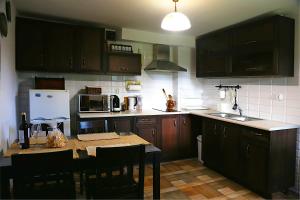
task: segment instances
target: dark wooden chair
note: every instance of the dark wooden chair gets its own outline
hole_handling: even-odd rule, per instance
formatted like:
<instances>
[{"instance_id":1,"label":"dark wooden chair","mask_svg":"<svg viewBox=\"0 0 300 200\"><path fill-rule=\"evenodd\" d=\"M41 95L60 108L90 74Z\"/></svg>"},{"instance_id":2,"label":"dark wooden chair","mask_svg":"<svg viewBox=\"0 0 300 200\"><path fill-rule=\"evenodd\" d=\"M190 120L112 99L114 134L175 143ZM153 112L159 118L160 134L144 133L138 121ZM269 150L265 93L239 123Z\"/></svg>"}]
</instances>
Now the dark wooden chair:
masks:
<instances>
[{"instance_id":1,"label":"dark wooden chair","mask_svg":"<svg viewBox=\"0 0 300 200\"><path fill-rule=\"evenodd\" d=\"M75 185L73 174L73 150L65 150L63 151L45 153L23 154L18 154L12 155L12 165L14 174L13 181L13 198L18 199L72 199L76 198Z\"/></svg>"},{"instance_id":2,"label":"dark wooden chair","mask_svg":"<svg viewBox=\"0 0 300 200\"><path fill-rule=\"evenodd\" d=\"M91 120L87 121L83 121L79 122L79 134L94 133L99 133L108 132L107 128L107 124L106 120Z\"/></svg>"},{"instance_id":3,"label":"dark wooden chair","mask_svg":"<svg viewBox=\"0 0 300 200\"><path fill-rule=\"evenodd\" d=\"M87 198L102 199L144 199L144 183L145 161L145 145L136 145L134 146L102 148L97 147L96 152L96 167L95 165L96 173L96 177L87 177L86 184L86 188ZM134 177L133 170L133 166L137 164L138 166L138 176L137 181ZM113 170L118 169L120 170Z\"/></svg>"}]
</instances>

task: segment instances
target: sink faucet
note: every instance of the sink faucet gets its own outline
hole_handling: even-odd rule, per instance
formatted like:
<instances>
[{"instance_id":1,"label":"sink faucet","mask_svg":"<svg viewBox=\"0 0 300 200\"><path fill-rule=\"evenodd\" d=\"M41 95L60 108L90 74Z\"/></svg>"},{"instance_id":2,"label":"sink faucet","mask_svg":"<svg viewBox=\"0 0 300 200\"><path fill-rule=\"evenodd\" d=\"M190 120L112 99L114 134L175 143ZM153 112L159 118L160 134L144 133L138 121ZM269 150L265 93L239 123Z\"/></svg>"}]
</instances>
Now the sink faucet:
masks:
<instances>
[{"instance_id":1,"label":"sink faucet","mask_svg":"<svg viewBox=\"0 0 300 200\"><path fill-rule=\"evenodd\" d=\"M238 106L239 115L242 116L242 109L239 107Z\"/></svg>"}]
</instances>

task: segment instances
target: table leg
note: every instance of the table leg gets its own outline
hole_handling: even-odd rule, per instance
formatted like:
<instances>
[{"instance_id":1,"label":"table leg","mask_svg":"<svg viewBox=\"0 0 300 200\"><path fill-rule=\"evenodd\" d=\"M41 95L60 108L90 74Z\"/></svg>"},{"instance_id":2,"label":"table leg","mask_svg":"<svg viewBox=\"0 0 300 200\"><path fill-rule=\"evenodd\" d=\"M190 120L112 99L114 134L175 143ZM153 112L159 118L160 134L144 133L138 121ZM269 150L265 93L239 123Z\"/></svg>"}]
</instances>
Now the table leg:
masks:
<instances>
[{"instance_id":1,"label":"table leg","mask_svg":"<svg viewBox=\"0 0 300 200\"><path fill-rule=\"evenodd\" d=\"M155 152L153 155L153 159L152 163L153 167L153 199L160 199L160 152Z\"/></svg>"},{"instance_id":2,"label":"table leg","mask_svg":"<svg viewBox=\"0 0 300 200\"><path fill-rule=\"evenodd\" d=\"M10 197L9 178L6 173L4 173L0 168L0 177L1 181L0 190L0 199L9 199Z\"/></svg>"}]
</instances>

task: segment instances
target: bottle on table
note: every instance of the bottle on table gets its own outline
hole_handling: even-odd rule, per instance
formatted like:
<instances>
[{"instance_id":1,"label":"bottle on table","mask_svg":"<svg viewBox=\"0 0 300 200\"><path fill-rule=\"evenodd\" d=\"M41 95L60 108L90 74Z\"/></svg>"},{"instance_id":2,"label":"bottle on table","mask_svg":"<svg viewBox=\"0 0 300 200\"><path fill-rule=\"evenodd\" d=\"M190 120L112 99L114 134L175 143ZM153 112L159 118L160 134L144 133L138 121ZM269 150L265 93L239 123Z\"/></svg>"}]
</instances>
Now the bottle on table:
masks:
<instances>
[{"instance_id":1,"label":"bottle on table","mask_svg":"<svg viewBox=\"0 0 300 200\"><path fill-rule=\"evenodd\" d=\"M30 147L29 140L29 135L30 131L29 130L29 126L27 122L26 121L26 114L27 113L23 112L21 114L21 123L19 127L19 143L22 149L26 149Z\"/></svg>"}]
</instances>

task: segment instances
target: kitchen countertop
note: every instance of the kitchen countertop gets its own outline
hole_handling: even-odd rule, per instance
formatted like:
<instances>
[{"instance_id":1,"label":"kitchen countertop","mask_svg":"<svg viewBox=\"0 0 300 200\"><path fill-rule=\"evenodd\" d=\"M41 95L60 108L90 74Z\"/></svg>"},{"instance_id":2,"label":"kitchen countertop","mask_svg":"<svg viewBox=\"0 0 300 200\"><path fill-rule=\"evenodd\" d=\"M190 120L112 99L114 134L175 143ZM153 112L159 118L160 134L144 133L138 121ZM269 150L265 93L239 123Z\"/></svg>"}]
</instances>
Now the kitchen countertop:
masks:
<instances>
[{"instance_id":1,"label":"kitchen countertop","mask_svg":"<svg viewBox=\"0 0 300 200\"><path fill-rule=\"evenodd\" d=\"M269 131L274 131L290 129L295 129L300 127L300 125L295 124L291 124L277 121L266 120L244 121L246 122L229 119L208 115L210 113L215 113L219 111L211 110L184 110L177 112L166 112L154 110L144 110L142 111L137 111L133 112L127 111L121 112L99 113L78 113L79 118L83 119L90 118L114 117L138 116L145 116L162 115L183 114L191 114L218 120L227 122L241 125L259 129Z\"/></svg>"}]
</instances>

